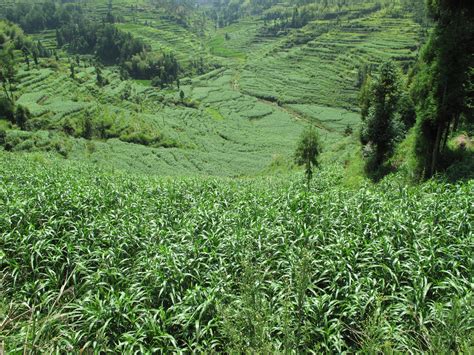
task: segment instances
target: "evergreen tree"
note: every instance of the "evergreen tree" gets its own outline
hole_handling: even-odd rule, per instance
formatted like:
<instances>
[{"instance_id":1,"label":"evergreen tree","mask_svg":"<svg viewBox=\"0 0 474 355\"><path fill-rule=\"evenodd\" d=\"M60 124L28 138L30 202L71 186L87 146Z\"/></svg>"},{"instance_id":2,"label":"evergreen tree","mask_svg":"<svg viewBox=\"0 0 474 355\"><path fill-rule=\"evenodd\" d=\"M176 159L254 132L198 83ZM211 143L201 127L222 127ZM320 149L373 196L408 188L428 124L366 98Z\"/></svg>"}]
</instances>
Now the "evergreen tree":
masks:
<instances>
[{"instance_id":1,"label":"evergreen tree","mask_svg":"<svg viewBox=\"0 0 474 355\"><path fill-rule=\"evenodd\" d=\"M33 59L36 66L39 64L38 56L38 52L35 50L33 50L32 55L33 55Z\"/></svg>"},{"instance_id":2,"label":"evergreen tree","mask_svg":"<svg viewBox=\"0 0 474 355\"><path fill-rule=\"evenodd\" d=\"M474 94L469 88L470 77L469 73L474 64L474 2L461 0L427 0L429 15L435 20L436 25L428 42L425 46L422 53L418 72L413 85L413 95L417 104L417 133L416 152L418 159L418 174L427 178L431 177L439 168L439 157L444 151L449 134L457 128L463 115L472 122L473 116L468 114L469 110L468 100Z\"/></svg>"},{"instance_id":3,"label":"evergreen tree","mask_svg":"<svg viewBox=\"0 0 474 355\"><path fill-rule=\"evenodd\" d=\"M308 187L313 176L313 169L318 166L318 158L321 151L321 147L317 133L314 127L311 126L305 130L300 137L295 154L295 160L297 164L301 166L305 165L305 173L307 181Z\"/></svg>"},{"instance_id":4,"label":"evergreen tree","mask_svg":"<svg viewBox=\"0 0 474 355\"><path fill-rule=\"evenodd\" d=\"M369 170L377 170L391 151L397 134L395 119L395 115L399 98L399 83L396 66L391 62L386 62L381 67L379 76L370 89L369 104L366 117L362 116L363 120L361 135L361 141L364 145L370 143L375 151L368 163Z\"/></svg>"},{"instance_id":5,"label":"evergreen tree","mask_svg":"<svg viewBox=\"0 0 474 355\"><path fill-rule=\"evenodd\" d=\"M28 56L28 50L25 48L23 48L23 52L25 60L25 63L27 66L28 71L30 68L30 60Z\"/></svg>"}]
</instances>

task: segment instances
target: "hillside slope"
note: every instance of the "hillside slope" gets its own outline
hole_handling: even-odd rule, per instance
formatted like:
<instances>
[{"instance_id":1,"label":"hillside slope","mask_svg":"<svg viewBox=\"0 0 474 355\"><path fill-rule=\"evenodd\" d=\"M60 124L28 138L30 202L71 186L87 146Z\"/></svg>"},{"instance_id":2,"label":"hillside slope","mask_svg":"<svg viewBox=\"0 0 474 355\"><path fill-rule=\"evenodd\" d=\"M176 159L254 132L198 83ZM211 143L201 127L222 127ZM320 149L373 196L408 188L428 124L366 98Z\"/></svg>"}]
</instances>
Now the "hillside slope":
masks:
<instances>
[{"instance_id":1,"label":"hillside slope","mask_svg":"<svg viewBox=\"0 0 474 355\"><path fill-rule=\"evenodd\" d=\"M13 151L56 151L71 159L88 160L100 165L166 175L196 174L234 176L257 174L283 162L289 166L297 138L303 127L309 123L316 125L324 144L323 161L346 161L357 146L356 134L359 123L357 104L357 78L362 67L373 66L390 57L405 64L414 60L420 39L420 29L409 13L397 18L385 8L369 11L362 7L336 19L314 20L302 28L293 30L284 35L273 36L265 33L266 24L257 17L245 18L227 27L217 28L206 25L204 35L195 34L193 28L186 28L167 19L148 2L137 5L114 3L113 11L125 21L116 26L144 40L154 52L173 51L184 67L200 60L216 68L205 74L181 79L181 87L171 86L162 90L151 87L149 81L123 80L116 67L102 68L107 85L98 85L96 81L97 63L90 57L75 58L64 52L59 53L59 61L45 58L28 70L18 54L18 81L16 94L19 103L30 110L33 117L28 124L26 132L21 132L4 122L7 132L6 149ZM34 39L44 43L46 47L54 48L54 36L52 30L34 34ZM88 3L84 9L99 16L106 13L106 3ZM70 62L78 61L74 79L70 77ZM92 125L91 138L83 132L88 119ZM185 98L182 102L179 94L182 89Z\"/></svg>"}]
</instances>

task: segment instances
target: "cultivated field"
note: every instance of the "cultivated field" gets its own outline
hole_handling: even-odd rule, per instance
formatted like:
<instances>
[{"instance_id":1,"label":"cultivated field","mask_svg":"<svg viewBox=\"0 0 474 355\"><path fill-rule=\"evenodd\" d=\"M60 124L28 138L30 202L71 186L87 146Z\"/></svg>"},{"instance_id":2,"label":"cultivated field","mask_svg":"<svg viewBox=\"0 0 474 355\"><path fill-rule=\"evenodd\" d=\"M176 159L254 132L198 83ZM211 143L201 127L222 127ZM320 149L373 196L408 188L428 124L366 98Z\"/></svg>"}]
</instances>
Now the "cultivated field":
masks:
<instances>
[{"instance_id":1,"label":"cultivated field","mask_svg":"<svg viewBox=\"0 0 474 355\"><path fill-rule=\"evenodd\" d=\"M315 185L306 193L300 178L216 179L158 179L98 170L87 165L54 161L46 164L31 159L2 157L0 163L3 172L0 182L0 258L2 267L0 312L8 317L2 320L0 334L6 351L13 353L24 350L51 353L57 350L78 352L101 351L121 352L150 351L220 351L283 352L290 350L325 352L419 352L469 352L472 334L473 216L473 182L451 185L435 181L416 187L406 187L393 178L375 187L366 186L357 191L349 191L339 186L341 175L338 168L328 168L318 173Z\"/></svg>"}]
</instances>

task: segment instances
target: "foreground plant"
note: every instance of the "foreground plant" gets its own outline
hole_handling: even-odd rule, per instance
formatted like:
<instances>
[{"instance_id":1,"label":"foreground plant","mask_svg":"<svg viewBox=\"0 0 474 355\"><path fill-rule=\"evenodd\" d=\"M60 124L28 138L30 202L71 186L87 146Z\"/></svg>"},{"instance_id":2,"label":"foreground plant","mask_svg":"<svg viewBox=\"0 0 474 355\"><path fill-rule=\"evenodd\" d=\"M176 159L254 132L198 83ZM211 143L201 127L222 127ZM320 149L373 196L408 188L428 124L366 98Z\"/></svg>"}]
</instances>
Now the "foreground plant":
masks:
<instances>
[{"instance_id":1,"label":"foreground plant","mask_svg":"<svg viewBox=\"0 0 474 355\"><path fill-rule=\"evenodd\" d=\"M319 184L304 194L301 181L263 178L250 180L186 179L171 180L104 172L84 165L40 164L28 159L2 157L0 187L0 340L6 352L176 352L180 351L271 352L303 351L324 352L469 352L472 347L474 316L472 312L473 292L473 181L455 185L434 181L415 187L402 186L395 178L350 192L337 185L339 169L327 167L321 171Z\"/></svg>"}]
</instances>

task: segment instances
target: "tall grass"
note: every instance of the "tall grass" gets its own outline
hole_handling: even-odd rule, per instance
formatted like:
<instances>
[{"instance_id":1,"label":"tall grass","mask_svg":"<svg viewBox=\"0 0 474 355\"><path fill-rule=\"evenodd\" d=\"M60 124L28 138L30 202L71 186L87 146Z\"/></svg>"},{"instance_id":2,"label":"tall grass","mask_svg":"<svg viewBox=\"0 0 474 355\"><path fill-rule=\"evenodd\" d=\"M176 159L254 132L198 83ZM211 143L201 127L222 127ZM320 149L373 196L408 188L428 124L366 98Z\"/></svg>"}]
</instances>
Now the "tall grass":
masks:
<instances>
[{"instance_id":1,"label":"tall grass","mask_svg":"<svg viewBox=\"0 0 474 355\"><path fill-rule=\"evenodd\" d=\"M318 173L310 192L305 193L301 177L282 179L159 179L108 172L72 163L40 163L27 159L2 155L0 159L0 340L7 352L155 352L190 351L269 352L303 351L324 352L420 352L472 352L474 319L472 308L474 264L473 257L474 185L472 181L456 185L433 181L417 187L400 185L395 178L355 191L340 188L341 172L334 167Z\"/></svg>"}]
</instances>

